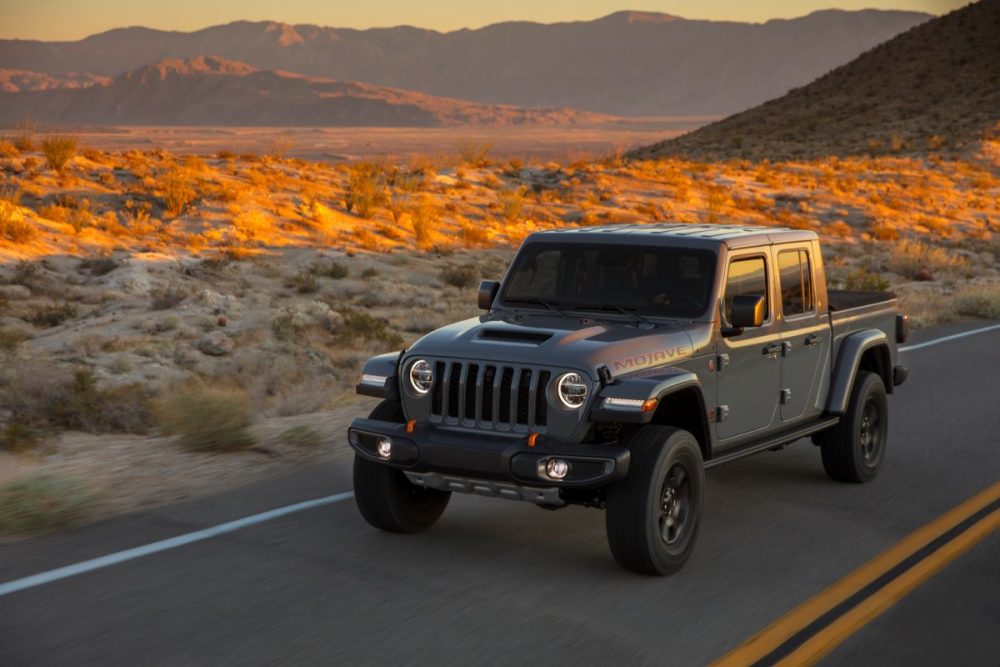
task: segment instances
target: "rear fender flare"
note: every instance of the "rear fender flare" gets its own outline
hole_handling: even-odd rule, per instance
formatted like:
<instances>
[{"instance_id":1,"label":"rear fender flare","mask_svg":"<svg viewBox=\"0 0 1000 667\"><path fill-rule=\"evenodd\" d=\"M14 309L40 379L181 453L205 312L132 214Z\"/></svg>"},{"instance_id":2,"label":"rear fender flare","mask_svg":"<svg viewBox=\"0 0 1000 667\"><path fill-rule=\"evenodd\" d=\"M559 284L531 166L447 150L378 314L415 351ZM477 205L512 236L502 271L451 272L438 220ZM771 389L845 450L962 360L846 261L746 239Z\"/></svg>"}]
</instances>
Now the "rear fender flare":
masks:
<instances>
[{"instance_id":1,"label":"rear fender flare","mask_svg":"<svg viewBox=\"0 0 1000 667\"><path fill-rule=\"evenodd\" d=\"M852 389L860 367L862 358L867 351L881 347L885 350L887 357L886 362L890 363L888 338L884 331L877 330L865 330L848 335L841 343L833 376L827 404L827 412L831 414L842 414L846 412ZM891 381L887 386L891 386Z\"/></svg>"}]
</instances>

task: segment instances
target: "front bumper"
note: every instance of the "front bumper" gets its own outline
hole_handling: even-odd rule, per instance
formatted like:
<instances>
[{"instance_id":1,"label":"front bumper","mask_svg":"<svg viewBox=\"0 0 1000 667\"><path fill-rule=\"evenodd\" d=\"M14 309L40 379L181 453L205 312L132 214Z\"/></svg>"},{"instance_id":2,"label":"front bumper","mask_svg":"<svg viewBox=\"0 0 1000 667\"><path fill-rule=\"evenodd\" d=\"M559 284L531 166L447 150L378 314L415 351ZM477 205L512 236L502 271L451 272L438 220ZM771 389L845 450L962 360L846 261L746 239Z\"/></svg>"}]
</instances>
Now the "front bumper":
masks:
<instances>
[{"instance_id":1,"label":"front bumper","mask_svg":"<svg viewBox=\"0 0 1000 667\"><path fill-rule=\"evenodd\" d=\"M416 473L437 473L471 479L498 480L520 485L577 489L596 489L626 477L629 465L629 453L627 449L610 445L594 445L558 442L539 436L534 447L528 445L528 437L523 437L443 429L426 423L417 423L411 433L407 431L406 425L368 419L355 419L349 428L349 441L353 449L364 458L405 471ZM551 459L560 459L569 463L569 471L564 479L552 479L546 475L546 464ZM377 445L383 437L392 443L390 458L379 456Z\"/></svg>"}]
</instances>

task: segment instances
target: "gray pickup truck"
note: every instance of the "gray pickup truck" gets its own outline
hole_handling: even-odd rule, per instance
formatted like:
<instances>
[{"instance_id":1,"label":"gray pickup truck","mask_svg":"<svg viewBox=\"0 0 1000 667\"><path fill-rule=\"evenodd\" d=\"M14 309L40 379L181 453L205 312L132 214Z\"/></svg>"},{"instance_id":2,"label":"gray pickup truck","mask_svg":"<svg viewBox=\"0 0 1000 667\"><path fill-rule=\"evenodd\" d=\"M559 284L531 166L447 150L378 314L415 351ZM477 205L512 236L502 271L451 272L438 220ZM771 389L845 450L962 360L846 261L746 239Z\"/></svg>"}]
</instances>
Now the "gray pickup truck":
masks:
<instances>
[{"instance_id":1,"label":"gray pickup truck","mask_svg":"<svg viewBox=\"0 0 1000 667\"><path fill-rule=\"evenodd\" d=\"M811 436L828 476L841 482L866 482L875 477L885 457L888 420L887 394L906 379L907 369L897 365L897 345L907 338L907 322L892 294L828 290L817 235L807 231L775 228L648 223L539 232L525 239L502 282L483 281L477 301L486 314L432 331L404 351L377 356L366 362L356 391L383 399L367 419L354 419L347 434L355 452L354 493L362 516L372 525L385 531L416 532L436 522L454 491L528 501L550 510L573 504L605 509L609 549L621 566L640 573L666 575L679 569L691 553L699 527L706 469Z\"/></svg>"}]
</instances>

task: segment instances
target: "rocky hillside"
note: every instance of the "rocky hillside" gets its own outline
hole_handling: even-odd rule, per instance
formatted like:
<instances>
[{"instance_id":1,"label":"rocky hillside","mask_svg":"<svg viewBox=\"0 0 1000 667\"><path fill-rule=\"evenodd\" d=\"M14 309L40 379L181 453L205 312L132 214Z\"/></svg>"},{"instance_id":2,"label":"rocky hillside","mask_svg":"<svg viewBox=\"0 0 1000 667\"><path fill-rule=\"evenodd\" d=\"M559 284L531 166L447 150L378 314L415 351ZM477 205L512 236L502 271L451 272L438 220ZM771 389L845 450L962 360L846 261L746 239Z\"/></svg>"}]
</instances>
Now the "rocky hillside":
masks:
<instances>
[{"instance_id":1,"label":"rocky hillside","mask_svg":"<svg viewBox=\"0 0 1000 667\"><path fill-rule=\"evenodd\" d=\"M110 79L106 77L92 74L71 72L66 74L54 75L34 71L0 68L0 92L16 92L55 89L60 88L80 88L102 83L107 83Z\"/></svg>"},{"instance_id":2,"label":"rocky hillside","mask_svg":"<svg viewBox=\"0 0 1000 667\"><path fill-rule=\"evenodd\" d=\"M527 22L506 22L475 29L443 33L410 27L355 30L265 22L237 22L188 33L137 28L117 29L73 42L51 43L27 40L0 40L0 66L49 73L86 71L110 77L164 58L183 59L211 53L265 70L285 70L307 75L358 81L491 104L499 103L533 107L569 107L619 115L721 115L746 109L810 81L880 43L930 18L929 14L894 11L843 11L829 10L794 19L751 23L691 20L650 12L619 12L596 20L544 25Z\"/></svg>"},{"instance_id":3,"label":"rocky hillside","mask_svg":"<svg viewBox=\"0 0 1000 667\"><path fill-rule=\"evenodd\" d=\"M0 122L13 122L26 117L47 123L149 125L336 126L429 127L467 125L571 124L606 120L597 114L556 109L527 109L506 105L486 105L362 83L304 76L276 70L263 71L241 62L203 56L182 60L167 60L132 70L107 81L81 89L59 89L12 93L0 96Z\"/></svg>"},{"instance_id":4,"label":"rocky hillside","mask_svg":"<svg viewBox=\"0 0 1000 667\"><path fill-rule=\"evenodd\" d=\"M962 151L988 137L1000 136L1000 0L983 0L921 25L877 47L810 84L764 104L686 135L636 151L637 158L677 155L702 158L776 158L855 154L918 154L943 150Z\"/></svg>"}]
</instances>

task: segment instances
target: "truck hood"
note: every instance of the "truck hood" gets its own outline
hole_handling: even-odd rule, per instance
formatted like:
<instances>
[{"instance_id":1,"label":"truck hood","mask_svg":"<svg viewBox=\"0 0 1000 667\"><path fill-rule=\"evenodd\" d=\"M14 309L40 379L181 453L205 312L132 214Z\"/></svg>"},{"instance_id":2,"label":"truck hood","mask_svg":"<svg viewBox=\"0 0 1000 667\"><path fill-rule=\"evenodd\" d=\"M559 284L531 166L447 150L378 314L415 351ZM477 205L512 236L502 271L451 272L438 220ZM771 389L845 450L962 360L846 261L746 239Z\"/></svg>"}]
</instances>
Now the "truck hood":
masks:
<instances>
[{"instance_id":1,"label":"truck hood","mask_svg":"<svg viewBox=\"0 0 1000 667\"><path fill-rule=\"evenodd\" d=\"M703 322L667 321L651 328L630 322L540 315L519 314L499 317L485 316L461 321L431 332L416 342L406 353L407 358L422 356L502 362L563 368L587 372L593 379L597 379L597 369L604 365L616 377L678 362L698 354L710 339L711 325Z\"/></svg>"}]
</instances>

